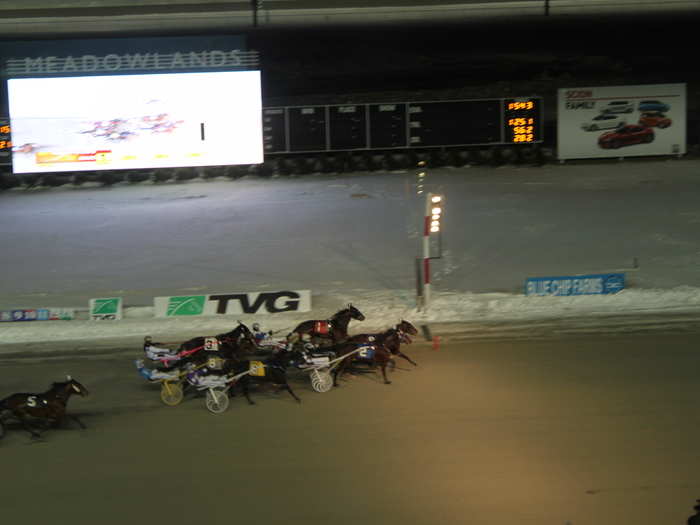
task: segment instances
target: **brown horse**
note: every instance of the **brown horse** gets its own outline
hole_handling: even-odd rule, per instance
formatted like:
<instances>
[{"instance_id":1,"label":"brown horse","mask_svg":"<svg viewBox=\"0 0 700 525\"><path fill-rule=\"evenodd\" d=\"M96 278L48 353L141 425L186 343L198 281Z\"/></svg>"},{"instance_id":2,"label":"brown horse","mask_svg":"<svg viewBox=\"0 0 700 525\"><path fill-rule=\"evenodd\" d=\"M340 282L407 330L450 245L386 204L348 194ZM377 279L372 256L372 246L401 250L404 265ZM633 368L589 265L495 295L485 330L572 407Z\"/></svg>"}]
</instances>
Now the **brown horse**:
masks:
<instances>
[{"instance_id":1,"label":"brown horse","mask_svg":"<svg viewBox=\"0 0 700 525\"><path fill-rule=\"evenodd\" d=\"M287 341L291 343L296 343L305 336L309 337L312 343L318 346L326 346L339 343L348 338L348 325L352 319L360 321L364 321L365 317L358 309L349 303L348 307L337 312L329 319L325 320L308 320L301 323L287 336Z\"/></svg>"},{"instance_id":2,"label":"brown horse","mask_svg":"<svg viewBox=\"0 0 700 525\"><path fill-rule=\"evenodd\" d=\"M401 351L401 343L410 344L412 341L410 337L418 334L417 330L413 324L405 320L401 320L394 328L385 332L384 345L392 355L401 357L413 365L418 366L412 359ZM361 344L371 344L377 336L377 334L358 334L349 338L347 342L353 342ZM398 337L390 337L392 329L396 331Z\"/></svg>"},{"instance_id":3,"label":"brown horse","mask_svg":"<svg viewBox=\"0 0 700 525\"><path fill-rule=\"evenodd\" d=\"M249 385L252 383L267 383L275 385L285 390L300 404L301 400L294 392L288 382L286 372L292 361L297 355L293 352L288 352L285 348L276 352L271 356L261 361L249 361L245 360L232 362L230 368L225 372L231 375L238 375L250 371L250 374L242 375L235 385L240 387L249 404L255 404L251 398L249 392ZM250 367L254 364L254 368Z\"/></svg>"},{"instance_id":4,"label":"brown horse","mask_svg":"<svg viewBox=\"0 0 700 525\"><path fill-rule=\"evenodd\" d=\"M396 328L392 328L384 332L373 334L359 334L338 345L332 346L331 350L339 356L347 355L334 371L334 386L338 386L338 380L354 361L369 363L373 367L379 366L385 384L391 384L386 374L386 369L389 364L394 362L394 355L400 355L417 366L412 360L400 352L400 345L407 336Z\"/></svg>"},{"instance_id":5,"label":"brown horse","mask_svg":"<svg viewBox=\"0 0 700 525\"><path fill-rule=\"evenodd\" d=\"M36 421L42 424L44 431L52 426L58 427L66 416L77 422L83 428L87 427L75 416L67 414L66 410L68 402L72 394L76 393L84 397L89 394L88 390L77 381L68 376L66 382L55 382L50 389L42 393L16 393L0 400L0 420L8 411L10 416L16 418L31 435L36 438L40 437L40 433L30 427L30 422Z\"/></svg>"},{"instance_id":6,"label":"brown horse","mask_svg":"<svg viewBox=\"0 0 700 525\"><path fill-rule=\"evenodd\" d=\"M258 348L253 334L246 325L238 320L238 326L229 332L214 336L218 342L218 350L214 354L225 359L231 359L238 360L243 358L248 354L254 353ZM207 346L207 338L200 336L191 339L181 344L178 353L181 359L175 363L175 367L181 367L189 363L198 364L204 363L214 352L210 352L212 349Z\"/></svg>"}]
</instances>

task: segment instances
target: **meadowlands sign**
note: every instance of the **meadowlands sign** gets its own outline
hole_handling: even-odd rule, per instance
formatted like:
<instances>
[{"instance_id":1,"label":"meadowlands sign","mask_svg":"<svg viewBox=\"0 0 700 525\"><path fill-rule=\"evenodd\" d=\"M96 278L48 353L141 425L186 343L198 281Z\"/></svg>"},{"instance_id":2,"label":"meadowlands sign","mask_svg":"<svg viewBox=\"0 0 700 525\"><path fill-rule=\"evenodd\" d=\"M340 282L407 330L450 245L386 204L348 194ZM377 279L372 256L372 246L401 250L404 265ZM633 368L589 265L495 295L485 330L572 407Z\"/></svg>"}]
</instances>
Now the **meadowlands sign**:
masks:
<instances>
[{"instance_id":1,"label":"meadowlands sign","mask_svg":"<svg viewBox=\"0 0 700 525\"><path fill-rule=\"evenodd\" d=\"M0 73L7 77L38 76L58 76L132 73L218 71L245 70L258 69L259 55L257 51L248 50L245 35L207 35L206 36L123 38L61 40L7 41L0 45Z\"/></svg>"},{"instance_id":2,"label":"meadowlands sign","mask_svg":"<svg viewBox=\"0 0 700 525\"><path fill-rule=\"evenodd\" d=\"M297 312L307 312L311 310L311 292L308 290L294 291L231 293L200 295L154 297L154 309L156 317L204 316L255 314L272 314L292 311Z\"/></svg>"},{"instance_id":3,"label":"meadowlands sign","mask_svg":"<svg viewBox=\"0 0 700 525\"><path fill-rule=\"evenodd\" d=\"M223 69L228 70L238 68L258 66L258 52L235 50L219 50L179 52L162 54L158 53L109 54L100 56L91 54L82 55L25 57L6 59L3 70L7 76L46 74L75 73L93 73L102 72L106 73L163 70L208 70Z\"/></svg>"}]
</instances>

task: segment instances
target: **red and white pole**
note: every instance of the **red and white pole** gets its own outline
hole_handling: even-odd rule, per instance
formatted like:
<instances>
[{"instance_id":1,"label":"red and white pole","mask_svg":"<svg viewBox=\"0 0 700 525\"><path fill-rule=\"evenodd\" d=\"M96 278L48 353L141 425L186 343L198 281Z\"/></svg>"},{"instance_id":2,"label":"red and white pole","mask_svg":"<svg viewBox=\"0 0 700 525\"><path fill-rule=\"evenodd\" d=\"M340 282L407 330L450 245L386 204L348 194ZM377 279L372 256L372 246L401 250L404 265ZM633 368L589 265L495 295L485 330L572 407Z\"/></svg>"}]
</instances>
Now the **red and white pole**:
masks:
<instances>
[{"instance_id":1,"label":"red and white pole","mask_svg":"<svg viewBox=\"0 0 700 525\"><path fill-rule=\"evenodd\" d=\"M431 193L426 194L426 203L424 219L423 244L423 309L427 310L430 300L431 285L430 272L430 240L431 226L432 208Z\"/></svg>"}]
</instances>

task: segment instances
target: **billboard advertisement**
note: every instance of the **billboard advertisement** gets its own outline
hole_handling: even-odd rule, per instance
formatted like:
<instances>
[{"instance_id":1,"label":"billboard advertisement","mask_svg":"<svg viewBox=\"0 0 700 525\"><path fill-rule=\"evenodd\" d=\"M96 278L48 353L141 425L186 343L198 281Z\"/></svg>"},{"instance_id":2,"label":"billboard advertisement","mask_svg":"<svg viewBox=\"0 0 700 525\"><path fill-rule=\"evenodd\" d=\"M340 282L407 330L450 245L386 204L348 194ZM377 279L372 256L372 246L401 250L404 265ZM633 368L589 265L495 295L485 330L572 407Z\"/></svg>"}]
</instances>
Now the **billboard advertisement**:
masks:
<instances>
[{"instance_id":1,"label":"billboard advertisement","mask_svg":"<svg viewBox=\"0 0 700 525\"><path fill-rule=\"evenodd\" d=\"M686 153L686 84L655 84L648 85L566 88L558 90L558 143L558 160L657 155L680 155Z\"/></svg>"},{"instance_id":2,"label":"billboard advertisement","mask_svg":"<svg viewBox=\"0 0 700 525\"><path fill-rule=\"evenodd\" d=\"M30 173L252 164L263 163L262 110L260 71L218 71L204 72L17 78L8 79L10 123L12 130L12 164L14 173Z\"/></svg>"},{"instance_id":3,"label":"billboard advertisement","mask_svg":"<svg viewBox=\"0 0 700 525\"><path fill-rule=\"evenodd\" d=\"M307 312L311 310L311 290L286 290L271 292L227 293L220 294L154 297L154 309L156 317L206 316L254 314L271 314L287 312Z\"/></svg>"}]
</instances>

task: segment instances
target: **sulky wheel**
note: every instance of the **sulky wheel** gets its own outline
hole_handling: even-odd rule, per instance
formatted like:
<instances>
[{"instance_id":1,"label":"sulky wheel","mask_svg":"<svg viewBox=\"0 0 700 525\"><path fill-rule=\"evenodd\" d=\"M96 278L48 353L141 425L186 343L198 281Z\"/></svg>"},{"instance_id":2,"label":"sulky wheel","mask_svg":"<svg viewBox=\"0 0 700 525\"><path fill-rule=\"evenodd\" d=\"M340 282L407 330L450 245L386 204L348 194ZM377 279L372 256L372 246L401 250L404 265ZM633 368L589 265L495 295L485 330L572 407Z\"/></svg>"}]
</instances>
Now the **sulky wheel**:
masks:
<instances>
[{"instance_id":1,"label":"sulky wheel","mask_svg":"<svg viewBox=\"0 0 700 525\"><path fill-rule=\"evenodd\" d=\"M168 382L167 381L162 383L160 396L163 403L169 406L175 406L179 405L182 401L184 397L183 390L181 384Z\"/></svg>"},{"instance_id":2,"label":"sulky wheel","mask_svg":"<svg viewBox=\"0 0 700 525\"><path fill-rule=\"evenodd\" d=\"M329 371L325 370L313 370L310 375L312 388L317 392L322 393L328 392L332 389L333 385L333 379Z\"/></svg>"},{"instance_id":3,"label":"sulky wheel","mask_svg":"<svg viewBox=\"0 0 700 525\"><path fill-rule=\"evenodd\" d=\"M227 410L229 403L229 397L226 391L218 391L209 389L206 394L206 399L205 403L208 410L215 414L219 414L224 412Z\"/></svg>"}]
</instances>

